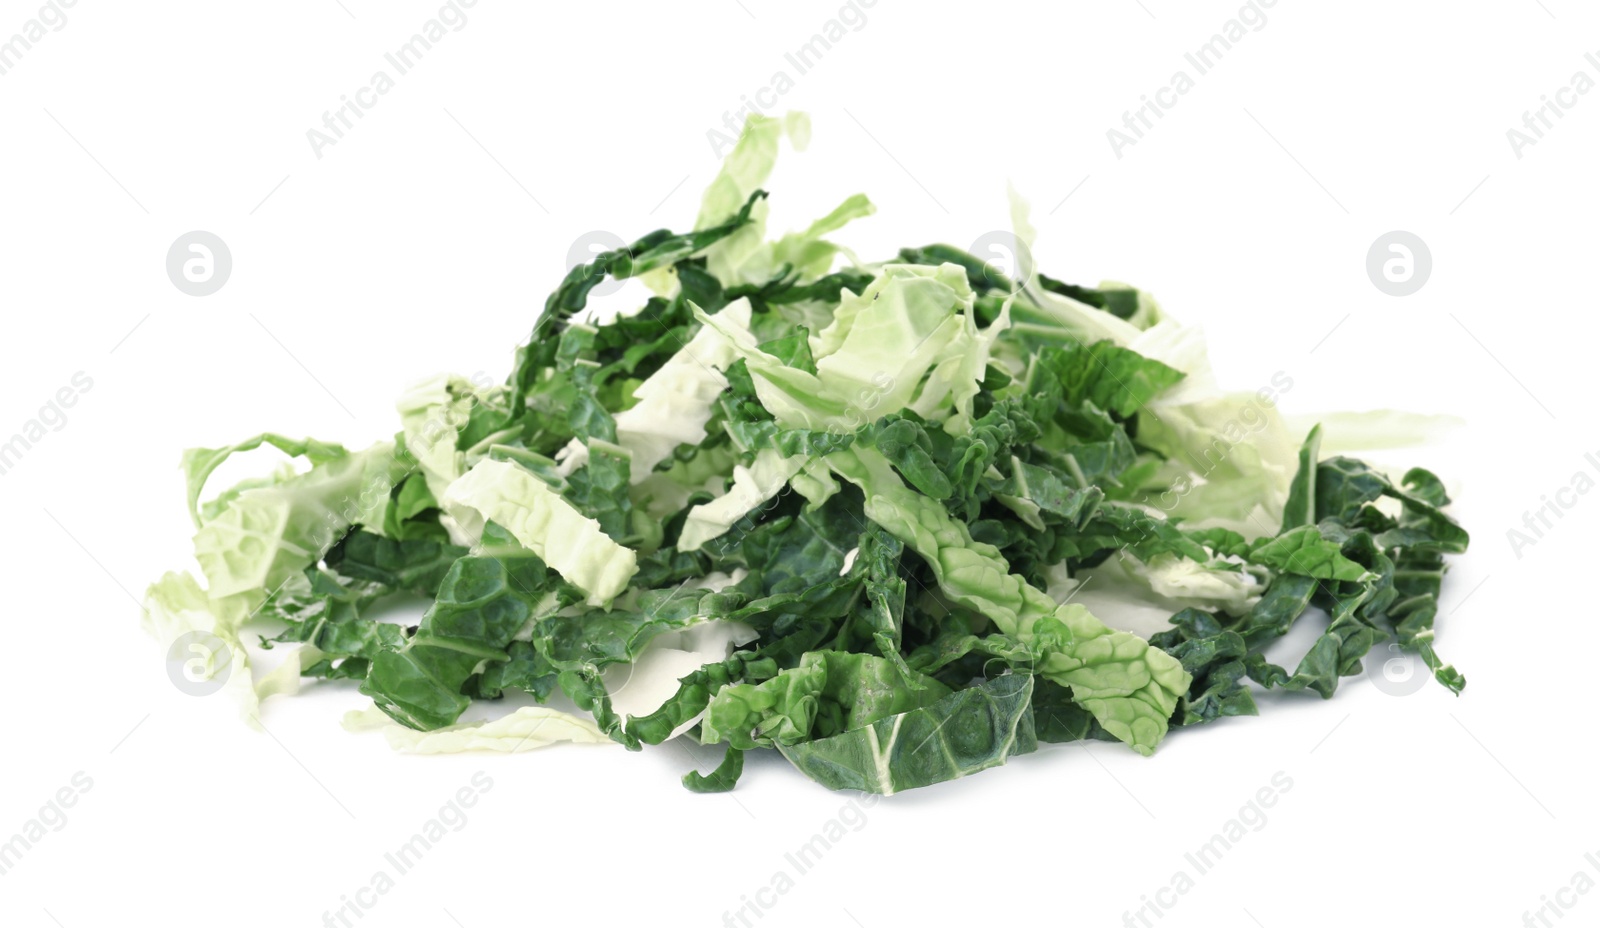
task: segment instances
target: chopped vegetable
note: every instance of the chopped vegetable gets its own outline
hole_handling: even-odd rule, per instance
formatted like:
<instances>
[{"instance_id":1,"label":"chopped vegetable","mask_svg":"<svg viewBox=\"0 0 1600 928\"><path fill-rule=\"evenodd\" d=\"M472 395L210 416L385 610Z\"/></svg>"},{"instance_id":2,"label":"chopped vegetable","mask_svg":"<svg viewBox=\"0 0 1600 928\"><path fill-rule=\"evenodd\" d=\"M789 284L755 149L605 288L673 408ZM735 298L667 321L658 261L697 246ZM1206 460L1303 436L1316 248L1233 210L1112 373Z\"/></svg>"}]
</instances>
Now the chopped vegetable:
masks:
<instances>
[{"instance_id":1,"label":"chopped vegetable","mask_svg":"<svg viewBox=\"0 0 1600 928\"><path fill-rule=\"evenodd\" d=\"M149 590L146 627L163 639L201 634L228 650L201 674L224 674L251 719L261 696L293 690L298 678L352 681L375 705L346 725L385 728L397 750L513 752L563 741L612 741L633 749L683 736L726 747L716 771L685 775L691 791L731 790L750 750L776 750L819 784L885 794L963 777L1053 743L1095 737L1150 755L1170 731L1255 712L1257 688L1333 692L1376 644L1393 639L1457 693L1465 680L1435 652L1433 627L1446 560L1468 546L1436 476L1416 469L1396 480L1350 457L1322 458L1320 427L1296 442L1269 401L1219 391L1199 335L1127 285L1074 286L1037 273L1017 280L947 244L908 248L886 263L866 264L826 238L873 208L855 195L800 232L768 239L765 184L782 141L807 137L804 117L754 118L705 196L695 230L655 232L572 270L553 294L503 386L439 375L403 394L395 439L362 451L270 434L184 456L200 578L170 573ZM231 455L268 445L306 462L202 500L207 479ZM654 295L614 319L593 318L586 298L602 280L640 277ZM252 686L246 623L272 625L259 646L297 648L283 668ZM1292 669L1271 664L1264 653L1305 615L1322 633ZM402 594L432 601L414 627L386 621L377 605ZM463 724L468 707L511 695L521 707ZM1154 630L1134 615L1152 602L1164 610ZM1013 221L1024 244L1033 235L1019 203Z\"/></svg>"}]
</instances>

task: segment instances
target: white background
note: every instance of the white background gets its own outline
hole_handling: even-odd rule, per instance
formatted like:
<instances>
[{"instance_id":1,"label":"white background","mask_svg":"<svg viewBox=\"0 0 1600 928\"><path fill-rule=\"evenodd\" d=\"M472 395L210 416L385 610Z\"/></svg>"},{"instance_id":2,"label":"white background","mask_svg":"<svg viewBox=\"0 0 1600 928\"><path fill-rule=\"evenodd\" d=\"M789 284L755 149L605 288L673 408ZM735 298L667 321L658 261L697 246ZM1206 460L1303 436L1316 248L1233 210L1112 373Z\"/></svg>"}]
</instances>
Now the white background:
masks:
<instances>
[{"instance_id":1,"label":"white background","mask_svg":"<svg viewBox=\"0 0 1600 928\"><path fill-rule=\"evenodd\" d=\"M359 924L488 928L512 923L721 925L847 803L776 761L754 761L736 793L702 797L682 790L683 749L554 748L517 756L412 758L337 726L361 696L341 688L266 704L267 735L247 731L220 699L192 699L168 683L160 646L139 631L136 597L155 576L189 562L178 453L272 429L362 446L396 431L392 400L408 382L442 370L502 376L580 234L688 227L716 163L706 136L839 9L837 1L556 4L484 0L340 141L316 158L305 136L439 8L433 0L303 0L255 6L172 0L158 6L82 0L0 80L1 282L0 436L10 436L80 370L94 386L0 482L4 582L2 840L81 770L94 786L0 882L0 920L9 926L160 924L318 925L480 769L494 788ZM853 191L869 192L881 213L841 237L870 259L938 239L961 245L1005 224L1007 180L1033 202L1041 267L1068 280L1126 279L1154 292L1173 316L1205 324L1223 381L1250 390L1287 371L1286 413L1394 407L1464 416L1451 440L1398 455L1444 474L1476 539L1445 584L1438 647L1471 681L1459 700L1435 685L1402 699L1353 677L1334 698L1262 699L1264 715L1176 734L1149 760L1114 745L1053 747L982 776L884 801L752 925L1121 924L1279 770L1294 788L1159 921L1160 925L1520 924L1600 852L1592 792L1593 562L1600 496L1581 497L1552 532L1517 556L1506 535L1600 451L1593 401L1597 92L1586 96L1519 159L1505 134L1600 51L1600 17L1576 0L1515 0L1478 4L1282 1L1136 145L1115 156L1105 134L1240 9L1236 0L940 3L881 0L779 103L814 115L815 144L783 159L771 183L774 229L804 224ZM167 246L190 229L212 230L232 246L234 275L215 296L186 297L165 276ZM1393 228L1416 232L1432 247L1433 278L1413 297L1383 296L1364 272L1368 245ZM36 13L38 0L3 0L0 39ZM1599 892L1574 897L1568 924L1600 921Z\"/></svg>"}]
</instances>

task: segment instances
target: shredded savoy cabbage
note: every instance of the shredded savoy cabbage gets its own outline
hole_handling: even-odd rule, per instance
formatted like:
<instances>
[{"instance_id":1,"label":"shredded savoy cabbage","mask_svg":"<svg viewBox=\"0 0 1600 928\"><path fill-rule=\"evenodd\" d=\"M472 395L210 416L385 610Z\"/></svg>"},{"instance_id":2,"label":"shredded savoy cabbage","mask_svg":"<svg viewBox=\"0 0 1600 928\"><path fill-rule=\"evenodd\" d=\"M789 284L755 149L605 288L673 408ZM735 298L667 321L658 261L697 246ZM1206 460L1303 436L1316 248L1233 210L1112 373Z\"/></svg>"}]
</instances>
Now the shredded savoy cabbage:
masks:
<instances>
[{"instance_id":1,"label":"shredded savoy cabbage","mask_svg":"<svg viewBox=\"0 0 1600 928\"><path fill-rule=\"evenodd\" d=\"M1321 455L1321 428L1293 435L1264 391L1231 395L1218 389L1197 331L1170 318L1149 295L1125 285L1075 286L1034 272L1019 280L951 245L906 248L886 262L864 263L829 237L874 208L854 195L801 231L769 238L765 185L785 137L803 142L807 122L796 116L752 119L706 195L692 232L658 231L573 269L554 291L503 384L436 376L400 397L400 432L365 451L273 434L183 456L199 574L167 574L148 589L144 623L162 641L216 641L196 673L224 683L252 722L264 696L292 692L305 680L354 682L374 707L346 718L351 729L384 728L397 751L519 750L559 742L617 742L631 749L681 736L727 748L719 768L684 776L692 791L731 790L749 750L775 749L818 784L885 794L966 776L1049 744L1093 737L1151 754L1169 731L1256 712L1257 689L1311 690L1327 698L1380 642L1412 652L1452 692L1465 680L1432 646L1445 557L1468 546L1439 478L1418 468L1396 479L1351 457ZM304 462L202 499L210 474L231 455L268 445ZM603 321L587 310L589 293L606 279L642 281L642 304ZM1294 667L1277 667L1263 655L1303 614L1321 633ZM413 594L431 603L414 627L384 619L379 604ZM252 678L252 651L293 647L278 670ZM521 707L462 724L470 705L510 695ZM1145 628L1131 619L1134 602L1161 610ZM1033 236L1020 204L1012 217L1023 247Z\"/></svg>"}]
</instances>

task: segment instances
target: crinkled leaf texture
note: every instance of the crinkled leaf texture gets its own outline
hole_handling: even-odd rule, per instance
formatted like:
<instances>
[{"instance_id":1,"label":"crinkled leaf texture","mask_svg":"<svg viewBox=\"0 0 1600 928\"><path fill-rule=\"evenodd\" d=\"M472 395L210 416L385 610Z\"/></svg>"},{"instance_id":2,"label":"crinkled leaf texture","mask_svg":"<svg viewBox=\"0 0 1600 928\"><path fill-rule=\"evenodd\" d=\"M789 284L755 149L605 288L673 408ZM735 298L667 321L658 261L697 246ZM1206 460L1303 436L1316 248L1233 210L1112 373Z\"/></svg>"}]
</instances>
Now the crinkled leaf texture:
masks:
<instances>
[{"instance_id":1,"label":"crinkled leaf texture","mask_svg":"<svg viewBox=\"0 0 1600 928\"><path fill-rule=\"evenodd\" d=\"M829 465L866 492L865 514L927 560L945 595L986 615L1001 632L1033 643L1038 652L1040 674L1071 688L1076 698L1108 732L1143 754L1151 754L1167 731L1167 721L1191 681L1176 660L1134 635L1110 630L1080 606L1058 606L1050 597L1009 572L1007 563L995 547L972 539L966 525L951 518L943 506L905 487L883 457L866 448L828 456Z\"/></svg>"},{"instance_id":2,"label":"crinkled leaf texture","mask_svg":"<svg viewBox=\"0 0 1600 928\"><path fill-rule=\"evenodd\" d=\"M522 545L541 558L569 582L585 592L591 605L605 605L622 592L638 568L636 552L613 541L602 531L598 522L585 516L535 475L513 462L483 460L448 487L443 503L469 541L481 538L485 522L492 521L504 527Z\"/></svg>"},{"instance_id":3,"label":"crinkled leaf texture","mask_svg":"<svg viewBox=\"0 0 1600 928\"><path fill-rule=\"evenodd\" d=\"M834 789L852 789L885 795L956 779L1000 765L1015 756L1030 753L1038 748L1031 705L1034 677L1024 674L1007 674L948 695L928 705L890 716L838 735L790 745L780 743L779 751L810 779Z\"/></svg>"},{"instance_id":4,"label":"crinkled leaf texture","mask_svg":"<svg viewBox=\"0 0 1600 928\"><path fill-rule=\"evenodd\" d=\"M215 600L236 595L262 596L316 561L354 524L381 525L391 490L405 470L387 442L362 452L329 456L304 474L293 475L268 485L250 487L230 498L218 514L204 521L194 539L195 555L206 577L209 595Z\"/></svg>"}]
</instances>

